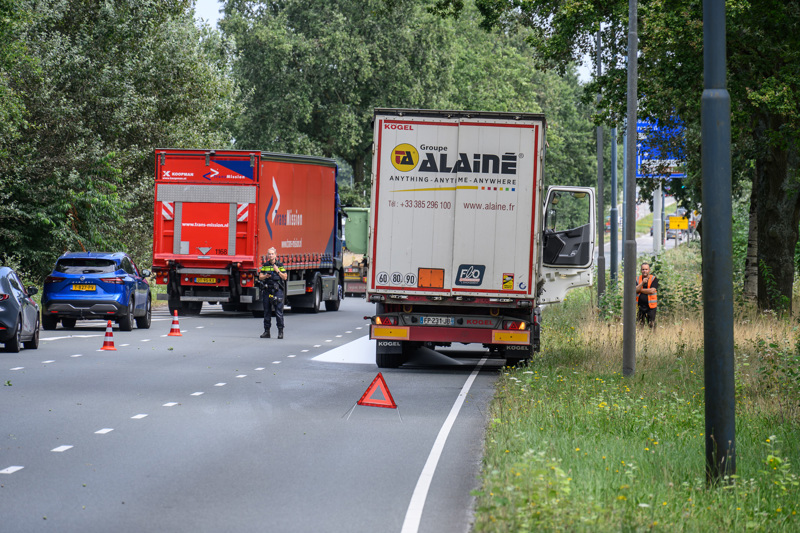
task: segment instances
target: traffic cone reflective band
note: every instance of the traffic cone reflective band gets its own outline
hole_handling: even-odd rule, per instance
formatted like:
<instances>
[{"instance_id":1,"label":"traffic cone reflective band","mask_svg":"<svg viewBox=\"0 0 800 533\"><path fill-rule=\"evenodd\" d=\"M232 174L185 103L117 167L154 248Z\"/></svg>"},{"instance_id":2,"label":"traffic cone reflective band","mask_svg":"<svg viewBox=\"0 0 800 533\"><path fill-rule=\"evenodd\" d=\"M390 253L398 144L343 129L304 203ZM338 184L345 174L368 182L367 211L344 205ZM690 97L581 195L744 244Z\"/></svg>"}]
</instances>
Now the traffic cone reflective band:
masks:
<instances>
[{"instance_id":1,"label":"traffic cone reflective band","mask_svg":"<svg viewBox=\"0 0 800 533\"><path fill-rule=\"evenodd\" d=\"M171 329L168 336L182 336L179 325L178 315L177 310L175 310Z\"/></svg>"},{"instance_id":2,"label":"traffic cone reflective band","mask_svg":"<svg viewBox=\"0 0 800 533\"><path fill-rule=\"evenodd\" d=\"M111 320L108 320L107 326L105 334L103 346L102 346L101 350L111 350L116 351L113 339L112 323Z\"/></svg>"},{"instance_id":3,"label":"traffic cone reflective band","mask_svg":"<svg viewBox=\"0 0 800 533\"><path fill-rule=\"evenodd\" d=\"M358 405L391 408L398 408L381 373L378 374L357 403ZM376 398L375 395L379 391L383 394L383 398Z\"/></svg>"}]
</instances>

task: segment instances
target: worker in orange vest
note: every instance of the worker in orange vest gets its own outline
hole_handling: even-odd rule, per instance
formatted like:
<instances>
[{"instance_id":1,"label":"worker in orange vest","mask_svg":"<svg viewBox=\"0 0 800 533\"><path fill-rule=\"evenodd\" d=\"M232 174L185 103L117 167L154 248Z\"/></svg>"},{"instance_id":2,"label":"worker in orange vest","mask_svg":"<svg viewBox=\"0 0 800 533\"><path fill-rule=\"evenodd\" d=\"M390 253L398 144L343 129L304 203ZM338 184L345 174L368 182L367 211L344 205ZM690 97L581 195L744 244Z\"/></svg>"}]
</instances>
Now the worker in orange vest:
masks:
<instances>
[{"instance_id":1,"label":"worker in orange vest","mask_svg":"<svg viewBox=\"0 0 800 533\"><path fill-rule=\"evenodd\" d=\"M646 323L651 329L655 327L657 304L657 300L658 280L655 275L651 275L651 265L646 262L641 264L641 275L638 277L636 289L638 306L637 319L638 323L643 325Z\"/></svg>"}]
</instances>

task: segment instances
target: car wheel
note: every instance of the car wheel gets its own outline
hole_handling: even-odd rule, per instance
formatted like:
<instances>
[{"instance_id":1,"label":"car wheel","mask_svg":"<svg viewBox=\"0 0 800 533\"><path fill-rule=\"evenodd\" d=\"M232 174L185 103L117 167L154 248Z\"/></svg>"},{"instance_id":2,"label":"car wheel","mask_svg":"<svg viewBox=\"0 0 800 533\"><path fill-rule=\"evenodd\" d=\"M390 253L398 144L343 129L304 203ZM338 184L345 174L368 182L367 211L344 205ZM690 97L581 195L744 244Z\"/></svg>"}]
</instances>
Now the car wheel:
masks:
<instances>
[{"instance_id":1,"label":"car wheel","mask_svg":"<svg viewBox=\"0 0 800 533\"><path fill-rule=\"evenodd\" d=\"M152 316L151 301L151 297L148 295L146 302L146 312L144 316L140 317L136 317L136 322L137 328L142 329L149 329L151 325Z\"/></svg>"},{"instance_id":2,"label":"car wheel","mask_svg":"<svg viewBox=\"0 0 800 533\"><path fill-rule=\"evenodd\" d=\"M52 316L44 315L41 320L42 326L44 330L55 330L57 326L58 322L58 318L56 316Z\"/></svg>"},{"instance_id":3,"label":"car wheel","mask_svg":"<svg viewBox=\"0 0 800 533\"><path fill-rule=\"evenodd\" d=\"M133 300L131 300L128 305L127 309L126 314L121 317L118 321L119 327L121 331L132 331L133 327Z\"/></svg>"},{"instance_id":4,"label":"car wheel","mask_svg":"<svg viewBox=\"0 0 800 533\"><path fill-rule=\"evenodd\" d=\"M20 315L18 322L16 330L14 336L5 343L5 351L12 353L19 353L21 345L22 318Z\"/></svg>"},{"instance_id":5,"label":"car wheel","mask_svg":"<svg viewBox=\"0 0 800 533\"><path fill-rule=\"evenodd\" d=\"M38 349L39 343L39 335L40 327L38 315L36 322L33 335L31 340L24 342L23 344L26 349Z\"/></svg>"},{"instance_id":6,"label":"car wheel","mask_svg":"<svg viewBox=\"0 0 800 533\"><path fill-rule=\"evenodd\" d=\"M77 321L77 319L71 318L64 318L62 319L61 320L62 326L67 329L71 329L75 328Z\"/></svg>"}]
</instances>

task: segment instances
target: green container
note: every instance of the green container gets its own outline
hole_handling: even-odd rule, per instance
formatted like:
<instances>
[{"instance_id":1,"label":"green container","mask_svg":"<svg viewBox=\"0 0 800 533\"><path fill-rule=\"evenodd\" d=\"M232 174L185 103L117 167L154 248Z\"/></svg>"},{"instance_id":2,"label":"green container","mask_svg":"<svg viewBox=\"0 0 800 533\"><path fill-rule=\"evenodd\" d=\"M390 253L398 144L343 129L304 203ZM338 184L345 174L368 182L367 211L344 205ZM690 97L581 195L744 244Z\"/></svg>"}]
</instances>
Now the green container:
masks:
<instances>
[{"instance_id":1,"label":"green container","mask_svg":"<svg viewBox=\"0 0 800 533\"><path fill-rule=\"evenodd\" d=\"M345 237L347 249L356 254L366 254L368 243L368 232L370 208L361 208L347 207L343 209L348 217L345 226Z\"/></svg>"}]
</instances>

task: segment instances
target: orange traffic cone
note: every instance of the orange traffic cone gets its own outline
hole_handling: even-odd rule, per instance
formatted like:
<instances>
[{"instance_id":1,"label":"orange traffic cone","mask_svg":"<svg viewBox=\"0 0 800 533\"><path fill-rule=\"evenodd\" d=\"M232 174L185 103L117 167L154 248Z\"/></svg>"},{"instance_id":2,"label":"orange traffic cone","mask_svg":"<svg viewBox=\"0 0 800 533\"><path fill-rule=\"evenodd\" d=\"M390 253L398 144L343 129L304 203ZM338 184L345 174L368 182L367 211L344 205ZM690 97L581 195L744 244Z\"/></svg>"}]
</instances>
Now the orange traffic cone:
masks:
<instances>
[{"instance_id":1,"label":"orange traffic cone","mask_svg":"<svg viewBox=\"0 0 800 533\"><path fill-rule=\"evenodd\" d=\"M102 346L101 350L111 350L116 351L113 339L112 323L110 319L107 324L103 346Z\"/></svg>"},{"instance_id":2,"label":"orange traffic cone","mask_svg":"<svg viewBox=\"0 0 800 533\"><path fill-rule=\"evenodd\" d=\"M179 325L178 314L176 309L174 312L174 316L171 329L168 335L169 336L182 336Z\"/></svg>"}]
</instances>

